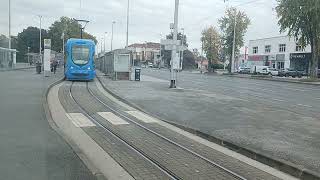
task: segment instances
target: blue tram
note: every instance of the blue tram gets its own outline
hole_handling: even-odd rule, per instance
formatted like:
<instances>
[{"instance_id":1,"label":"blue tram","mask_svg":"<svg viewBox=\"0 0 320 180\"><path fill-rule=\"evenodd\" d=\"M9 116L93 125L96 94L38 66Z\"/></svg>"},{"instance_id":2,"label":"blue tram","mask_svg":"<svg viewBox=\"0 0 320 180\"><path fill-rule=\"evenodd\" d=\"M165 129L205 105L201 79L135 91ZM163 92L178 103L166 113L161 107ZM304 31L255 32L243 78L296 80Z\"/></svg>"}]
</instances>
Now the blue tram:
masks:
<instances>
[{"instance_id":1,"label":"blue tram","mask_svg":"<svg viewBox=\"0 0 320 180\"><path fill-rule=\"evenodd\" d=\"M85 39L70 39L67 41L66 48L66 53L65 76L67 80L87 80L89 81L94 79L96 75L94 60L95 50L95 45L94 41Z\"/></svg>"}]
</instances>

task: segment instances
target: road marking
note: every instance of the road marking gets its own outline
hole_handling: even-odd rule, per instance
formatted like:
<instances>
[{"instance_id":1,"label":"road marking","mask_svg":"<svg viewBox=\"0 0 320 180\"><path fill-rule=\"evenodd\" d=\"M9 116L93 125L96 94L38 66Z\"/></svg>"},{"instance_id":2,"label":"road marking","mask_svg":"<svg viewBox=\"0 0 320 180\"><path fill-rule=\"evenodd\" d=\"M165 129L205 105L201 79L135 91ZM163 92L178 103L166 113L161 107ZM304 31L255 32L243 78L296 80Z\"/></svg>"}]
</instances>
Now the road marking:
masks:
<instances>
[{"instance_id":1,"label":"road marking","mask_svg":"<svg viewBox=\"0 0 320 180\"><path fill-rule=\"evenodd\" d=\"M111 123L111 124L116 125L128 125L129 123L121 118L117 116L111 112L99 112L96 114L98 114L105 119Z\"/></svg>"},{"instance_id":2,"label":"road marking","mask_svg":"<svg viewBox=\"0 0 320 180\"><path fill-rule=\"evenodd\" d=\"M271 100L282 102L286 101L285 100L277 99L273 99Z\"/></svg>"},{"instance_id":3,"label":"road marking","mask_svg":"<svg viewBox=\"0 0 320 180\"><path fill-rule=\"evenodd\" d=\"M312 108L313 106L301 104L297 104L298 106L309 107L307 108Z\"/></svg>"},{"instance_id":4,"label":"road marking","mask_svg":"<svg viewBox=\"0 0 320 180\"><path fill-rule=\"evenodd\" d=\"M72 122L76 127L92 127L96 126L93 122L89 120L86 116L81 113L66 113L66 115Z\"/></svg>"},{"instance_id":5,"label":"road marking","mask_svg":"<svg viewBox=\"0 0 320 180\"><path fill-rule=\"evenodd\" d=\"M126 111L126 112L140 120L146 123L156 123L159 121L154 118L146 114L139 111Z\"/></svg>"}]
</instances>

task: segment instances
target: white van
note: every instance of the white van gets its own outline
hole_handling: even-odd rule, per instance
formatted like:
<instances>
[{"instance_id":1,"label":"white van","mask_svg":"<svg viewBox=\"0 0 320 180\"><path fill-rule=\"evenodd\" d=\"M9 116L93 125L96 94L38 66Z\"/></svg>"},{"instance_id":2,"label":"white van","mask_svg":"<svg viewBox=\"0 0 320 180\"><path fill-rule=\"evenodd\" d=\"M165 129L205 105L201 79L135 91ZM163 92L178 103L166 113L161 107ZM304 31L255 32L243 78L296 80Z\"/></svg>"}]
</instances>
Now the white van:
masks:
<instances>
[{"instance_id":1,"label":"white van","mask_svg":"<svg viewBox=\"0 0 320 180\"><path fill-rule=\"evenodd\" d=\"M269 67L267 66L253 66L251 69L251 74L261 74L266 75L270 74Z\"/></svg>"}]
</instances>

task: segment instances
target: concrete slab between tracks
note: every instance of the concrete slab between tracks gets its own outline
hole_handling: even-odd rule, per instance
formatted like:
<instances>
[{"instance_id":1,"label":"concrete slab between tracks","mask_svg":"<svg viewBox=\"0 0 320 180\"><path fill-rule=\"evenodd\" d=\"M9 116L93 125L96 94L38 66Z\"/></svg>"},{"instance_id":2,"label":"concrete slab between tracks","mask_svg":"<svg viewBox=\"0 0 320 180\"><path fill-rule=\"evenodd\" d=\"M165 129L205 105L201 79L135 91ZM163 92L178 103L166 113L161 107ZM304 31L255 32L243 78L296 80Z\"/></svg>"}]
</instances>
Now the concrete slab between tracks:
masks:
<instances>
[{"instance_id":1,"label":"concrete slab between tracks","mask_svg":"<svg viewBox=\"0 0 320 180\"><path fill-rule=\"evenodd\" d=\"M102 179L115 180L126 180L133 179L122 167L101 148L95 141L80 128L75 125L68 117L66 112L61 104L59 100L58 94L59 88L62 84L54 86L49 92L48 97L48 102L53 121L56 125L60 132L66 140L71 145L74 150L89 168L97 177L101 177Z\"/></svg>"}]
</instances>

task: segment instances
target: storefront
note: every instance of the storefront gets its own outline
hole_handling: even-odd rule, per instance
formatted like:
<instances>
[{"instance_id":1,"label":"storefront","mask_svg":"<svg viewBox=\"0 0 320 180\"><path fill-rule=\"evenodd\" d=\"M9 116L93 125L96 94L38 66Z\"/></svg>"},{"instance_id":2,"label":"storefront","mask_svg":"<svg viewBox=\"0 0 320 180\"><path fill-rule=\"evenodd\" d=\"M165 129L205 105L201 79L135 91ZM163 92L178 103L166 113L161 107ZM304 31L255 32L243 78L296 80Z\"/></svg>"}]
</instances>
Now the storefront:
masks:
<instances>
[{"instance_id":1,"label":"storefront","mask_svg":"<svg viewBox=\"0 0 320 180\"><path fill-rule=\"evenodd\" d=\"M309 66L309 60L310 62L312 55L311 57L311 53L291 53L290 56L290 68L296 69L297 70L304 71L308 72Z\"/></svg>"}]
</instances>

